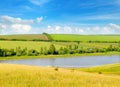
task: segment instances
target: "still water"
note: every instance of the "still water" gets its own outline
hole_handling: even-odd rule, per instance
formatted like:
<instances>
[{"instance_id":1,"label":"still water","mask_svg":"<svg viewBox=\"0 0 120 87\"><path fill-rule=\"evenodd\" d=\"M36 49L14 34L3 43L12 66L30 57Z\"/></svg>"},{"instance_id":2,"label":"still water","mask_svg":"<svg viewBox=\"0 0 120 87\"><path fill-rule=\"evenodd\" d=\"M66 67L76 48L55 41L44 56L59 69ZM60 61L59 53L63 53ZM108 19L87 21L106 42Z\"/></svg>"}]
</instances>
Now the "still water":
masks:
<instances>
[{"instance_id":1,"label":"still water","mask_svg":"<svg viewBox=\"0 0 120 87\"><path fill-rule=\"evenodd\" d=\"M17 60L1 60L0 63L4 63L17 64L33 65L34 66L49 66L64 67L75 67L73 68L82 67L89 67L96 66L100 65L109 64L120 62L120 55L116 55L112 56L91 56L81 57L77 57L61 58L48 58L44 59L46 58L40 59L33 59Z\"/></svg>"}]
</instances>

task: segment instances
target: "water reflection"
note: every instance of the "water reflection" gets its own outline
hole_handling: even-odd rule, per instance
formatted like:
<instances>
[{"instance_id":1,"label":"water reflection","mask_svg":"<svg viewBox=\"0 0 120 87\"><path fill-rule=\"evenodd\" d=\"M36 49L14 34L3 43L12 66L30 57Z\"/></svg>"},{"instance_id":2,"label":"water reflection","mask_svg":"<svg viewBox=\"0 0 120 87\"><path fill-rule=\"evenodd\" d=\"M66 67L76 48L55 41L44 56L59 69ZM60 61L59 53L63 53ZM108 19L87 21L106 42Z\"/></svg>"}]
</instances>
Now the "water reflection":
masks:
<instances>
[{"instance_id":1,"label":"water reflection","mask_svg":"<svg viewBox=\"0 0 120 87\"><path fill-rule=\"evenodd\" d=\"M88 67L101 65L106 64L108 64L120 62L120 56L118 55L114 56L93 56L81 57L77 57L63 58L50 58L44 59L46 58L42 59L34 59L20 60L4 60L0 61L0 63L6 63L19 64L23 64L37 66L51 66L66 67Z\"/></svg>"}]
</instances>

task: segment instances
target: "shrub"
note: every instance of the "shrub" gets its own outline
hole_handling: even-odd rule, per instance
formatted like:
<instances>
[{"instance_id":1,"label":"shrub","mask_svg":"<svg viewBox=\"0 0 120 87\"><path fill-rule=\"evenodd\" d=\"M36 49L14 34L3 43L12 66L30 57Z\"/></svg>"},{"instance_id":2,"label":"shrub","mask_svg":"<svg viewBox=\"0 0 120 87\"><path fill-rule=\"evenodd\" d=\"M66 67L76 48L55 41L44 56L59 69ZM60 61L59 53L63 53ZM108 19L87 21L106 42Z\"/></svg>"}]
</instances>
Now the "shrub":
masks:
<instances>
[{"instance_id":1,"label":"shrub","mask_svg":"<svg viewBox=\"0 0 120 87\"><path fill-rule=\"evenodd\" d=\"M32 49L28 51L28 56L38 56L39 54L39 52L35 51L37 50Z\"/></svg>"}]
</instances>

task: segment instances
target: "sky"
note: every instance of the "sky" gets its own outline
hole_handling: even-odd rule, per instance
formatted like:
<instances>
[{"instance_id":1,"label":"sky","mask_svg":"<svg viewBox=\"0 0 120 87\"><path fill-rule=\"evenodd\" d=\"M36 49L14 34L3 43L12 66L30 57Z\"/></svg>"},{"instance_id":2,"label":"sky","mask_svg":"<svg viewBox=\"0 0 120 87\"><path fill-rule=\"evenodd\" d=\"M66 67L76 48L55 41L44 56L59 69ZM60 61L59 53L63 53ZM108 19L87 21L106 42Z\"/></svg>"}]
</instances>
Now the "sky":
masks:
<instances>
[{"instance_id":1,"label":"sky","mask_svg":"<svg viewBox=\"0 0 120 87\"><path fill-rule=\"evenodd\" d=\"M120 0L0 0L0 34L40 34L44 32L48 33L59 34L120 34Z\"/></svg>"}]
</instances>

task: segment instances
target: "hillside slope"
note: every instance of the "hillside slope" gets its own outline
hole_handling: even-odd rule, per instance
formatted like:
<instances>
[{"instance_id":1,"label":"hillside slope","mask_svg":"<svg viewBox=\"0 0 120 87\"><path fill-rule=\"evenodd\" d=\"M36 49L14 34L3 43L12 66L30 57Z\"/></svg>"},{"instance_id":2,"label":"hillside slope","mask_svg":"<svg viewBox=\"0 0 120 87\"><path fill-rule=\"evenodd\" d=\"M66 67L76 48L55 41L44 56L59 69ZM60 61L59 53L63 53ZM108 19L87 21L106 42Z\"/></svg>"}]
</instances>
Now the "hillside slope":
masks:
<instances>
[{"instance_id":1,"label":"hillside slope","mask_svg":"<svg viewBox=\"0 0 120 87\"><path fill-rule=\"evenodd\" d=\"M0 35L0 39L2 39L5 40L3 39L8 40L48 40L48 37L46 35L40 34L22 34L20 35Z\"/></svg>"}]
</instances>

